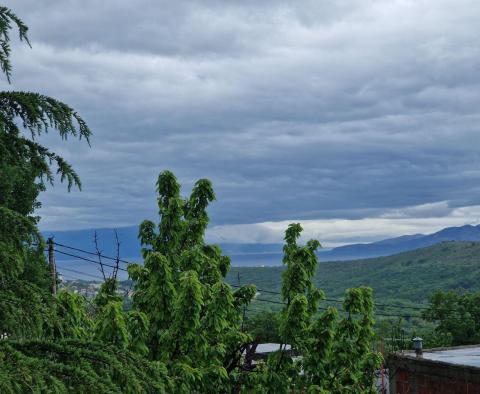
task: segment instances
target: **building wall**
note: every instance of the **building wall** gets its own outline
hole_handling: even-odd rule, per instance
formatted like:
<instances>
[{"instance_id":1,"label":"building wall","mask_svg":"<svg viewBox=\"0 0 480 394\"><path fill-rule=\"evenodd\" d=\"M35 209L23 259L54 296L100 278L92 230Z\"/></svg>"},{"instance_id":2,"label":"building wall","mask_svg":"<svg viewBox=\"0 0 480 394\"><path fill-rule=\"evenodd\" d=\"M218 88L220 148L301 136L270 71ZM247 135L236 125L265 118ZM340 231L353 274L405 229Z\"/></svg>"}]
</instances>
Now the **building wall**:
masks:
<instances>
[{"instance_id":1,"label":"building wall","mask_svg":"<svg viewBox=\"0 0 480 394\"><path fill-rule=\"evenodd\" d=\"M388 362L390 379L390 390L392 394L480 394L480 368L456 365L435 361L401 355L394 355L389 358Z\"/></svg>"},{"instance_id":2,"label":"building wall","mask_svg":"<svg viewBox=\"0 0 480 394\"><path fill-rule=\"evenodd\" d=\"M434 376L426 374L416 374L416 373L404 370L397 371L397 376L395 384L395 390L391 393L402 394L410 394L414 393L423 394L480 394L480 385L473 383L466 383L466 382L438 376Z\"/></svg>"}]
</instances>

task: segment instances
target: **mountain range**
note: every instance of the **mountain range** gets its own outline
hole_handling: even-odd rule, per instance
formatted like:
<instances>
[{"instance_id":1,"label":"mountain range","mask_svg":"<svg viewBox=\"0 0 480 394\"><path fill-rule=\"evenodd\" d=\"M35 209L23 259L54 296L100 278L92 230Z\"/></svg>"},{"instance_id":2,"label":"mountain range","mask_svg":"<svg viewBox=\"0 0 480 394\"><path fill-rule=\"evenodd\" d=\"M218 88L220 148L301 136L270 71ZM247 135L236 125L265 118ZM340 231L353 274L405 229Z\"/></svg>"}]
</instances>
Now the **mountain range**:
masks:
<instances>
[{"instance_id":1,"label":"mountain range","mask_svg":"<svg viewBox=\"0 0 480 394\"><path fill-rule=\"evenodd\" d=\"M422 234L406 235L370 243L346 245L330 249L321 250L317 253L321 261L341 261L386 256L431 246L444 241L480 241L480 225L465 225L460 227L450 227L431 234ZM233 266L270 266L281 265L283 244L242 244L226 243L219 245L225 254L231 257ZM62 244L84 250L95 251L95 246L93 241L95 231L97 232L99 248L103 254L113 256L115 252L116 246L114 230L110 228L75 230L67 231L50 231L42 233L46 238L52 236L58 244ZM140 261L140 245L137 238L138 230L137 226L117 228L118 238L120 242L120 254L123 259ZM69 256L59 255L57 259L69 259Z\"/></svg>"}]
</instances>

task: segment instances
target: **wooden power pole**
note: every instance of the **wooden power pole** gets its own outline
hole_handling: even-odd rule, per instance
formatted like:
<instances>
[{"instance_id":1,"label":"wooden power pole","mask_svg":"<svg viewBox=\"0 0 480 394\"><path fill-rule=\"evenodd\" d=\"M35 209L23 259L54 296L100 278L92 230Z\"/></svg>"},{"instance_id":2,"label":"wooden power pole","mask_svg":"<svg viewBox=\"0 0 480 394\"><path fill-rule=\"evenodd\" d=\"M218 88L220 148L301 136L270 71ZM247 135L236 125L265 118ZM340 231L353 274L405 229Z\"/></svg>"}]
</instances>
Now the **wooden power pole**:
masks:
<instances>
[{"instance_id":1,"label":"wooden power pole","mask_svg":"<svg viewBox=\"0 0 480 394\"><path fill-rule=\"evenodd\" d=\"M47 241L48 247L48 258L49 266L51 277L51 291L52 295L56 295L57 286L56 279L56 267L55 260L54 247L54 243L53 238L49 237Z\"/></svg>"}]
</instances>

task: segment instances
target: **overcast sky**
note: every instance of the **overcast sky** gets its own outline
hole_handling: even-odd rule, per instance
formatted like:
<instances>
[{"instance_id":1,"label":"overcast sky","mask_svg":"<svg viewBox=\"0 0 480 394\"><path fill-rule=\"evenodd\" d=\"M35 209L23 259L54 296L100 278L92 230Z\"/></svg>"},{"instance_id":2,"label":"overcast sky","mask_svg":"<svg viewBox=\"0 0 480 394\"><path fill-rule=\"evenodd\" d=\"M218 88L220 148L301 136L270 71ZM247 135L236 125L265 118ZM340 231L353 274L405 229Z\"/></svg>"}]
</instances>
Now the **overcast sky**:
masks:
<instances>
[{"instance_id":1,"label":"overcast sky","mask_svg":"<svg viewBox=\"0 0 480 394\"><path fill-rule=\"evenodd\" d=\"M328 246L351 242L365 242L401 234L434 231L447 226L480 222L480 8L479 0L361 0L264 1L55 0L4 0L30 27L32 50L15 42L13 59L14 73L11 87L3 81L0 88L37 91L65 101L79 111L93 130L92 147L72 139L62 142L54 135L41 140L70 160L83 180L83 191L66 192L66 187L58 183L42 196L42 229L50 230L133 225L156 216L154 185L159 172L167 168L175 172L187 194L197 178L211 178L219 200L210 209L212 221L209 240L236 242L280 242L287 223L300 220L306 226L306 236L317 238Z\"/></svg>"}]
</instances>

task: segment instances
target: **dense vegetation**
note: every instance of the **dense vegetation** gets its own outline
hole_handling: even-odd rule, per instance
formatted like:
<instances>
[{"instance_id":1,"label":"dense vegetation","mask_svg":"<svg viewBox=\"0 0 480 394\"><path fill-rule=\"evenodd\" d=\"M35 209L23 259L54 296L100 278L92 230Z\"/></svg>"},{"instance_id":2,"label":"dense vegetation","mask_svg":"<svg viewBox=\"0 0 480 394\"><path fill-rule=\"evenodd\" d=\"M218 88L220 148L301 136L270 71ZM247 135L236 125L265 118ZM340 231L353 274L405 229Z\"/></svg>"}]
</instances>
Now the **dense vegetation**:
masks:
<instances>
[{"instance_id":1,"label":"dense vegetation","mask_svg":"<svg viewBox=\"0 0 480 394\"><path fill-rule=\"evenodd\" d=\"M374 290L377 314L375 328L379 342L383 338L397 338L399 348L406 349L411 347L411 337L422 336L426 347L448 346L474 344L480 342L480 311L479 307L480 267L477 260L480 253L480 242L443 242L433 246L391 256L352 261L319 263L315 276L313 280L316 285L326 290L331 298L320 303L320 308L339 304L331 300L336 298L340 299L345 289L358 286L369 286ZM254 282L260 290L259 298L273 302L261 302L254 300L247 310L248 325L254 333L264 340L273 340L278 334L278 311L282 308L278 303L279 295L270 292L279 292L283 267L234 267L226 278L232 283ZM390 344L385 344L386 350L395 350ZM403 308L394 308L396 304Z\"/></svg>"},{"instance_id":2,"label":"dense vegetation","mask_svg":"<svg viewBox=\"0 0 480 394\"><path fill-rule=\"evenodd\" d=\"M347 288L362 286L369 286L374 290L375 300L380 303L389 303L415 306L420 303L425 304L429 301L429 297L440 290L446 291L451 290L463 292L480 290L480 242L443 242L433 246L402 253L391 256L360 260L337 262L320 262L314 278L314 284L323 289L332 297L341 297ZM280 280L284 267L233 267L226 279L231 283L237 283L240 276L241 283L254 283L260 288L269 290L280 291ZM263 298L269 298L270 294L262 294Z\"/></svg>"},{"instance_id":3,"label":"dense vegetation","mask_svg":"<svg viewBox=\"0 0 480 394\"><path fill-rule=\"evenodd\" d=\"M424 317L429 321L433 321L438 323L434 330L434 334L445 345L459 345L476 344L480 343L480 292L468 293L461 294L454 291L440 291L431 296L429 307L424 313Z\"/></svg>"},{"instance_id":4,"label":"dense vegetation","mask_svg":"<svg viewBox=\"0 0 480 394\"><path fill-rule=\"evenodd\" d=\"M312 392L371 392L373 388L373 374L382 358L372 351L373 329L373 303L371 289L365 288L347 290L343 307L348 314L342 317L334 307L319 313L318 306L324 295L311 281L318 262L315 252L319 245L318 241L311 240L304 246L296 244L303 228L298 224L288 226L285 238L281 295L283 308L279 316L278 333L281 350L272 354L265 363L254 365L249 357L249 349L255 346L255 337L245 329L245 309L256 296L256 286L244 285L234 290L223 280L229 271L230 261L217 246L204 244L204 234L208 223L207 206L215 197L209 180L198 180L189 198L185 199L180 196L180 187L172 172L166 171L159 175L157 185L160 222L156 225L150 221L144 221L139 229L145 265L129 265L129 274L135 282L132 312L122 312L119 303L112 314L117 316L114 321L128 320L124 315L135 314L142 325L123 343L136 340L135 347L149 358L165 365L175 392L210 392L213 386L216 392L245 392L274 393L289 392L298 388ZM302 354L301 359L295 359L283 350L288 343L294 354Z\"/></svg>"}]
</instances>

